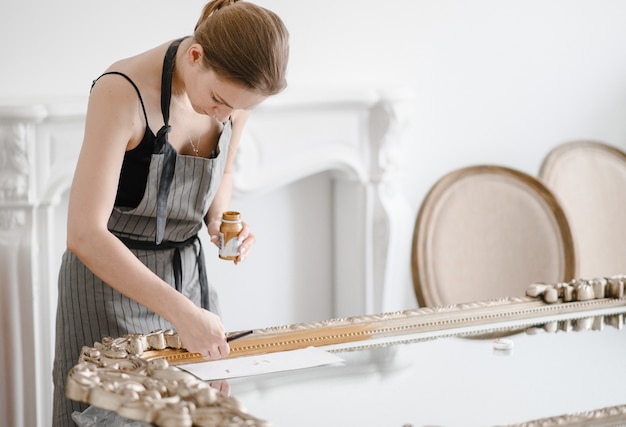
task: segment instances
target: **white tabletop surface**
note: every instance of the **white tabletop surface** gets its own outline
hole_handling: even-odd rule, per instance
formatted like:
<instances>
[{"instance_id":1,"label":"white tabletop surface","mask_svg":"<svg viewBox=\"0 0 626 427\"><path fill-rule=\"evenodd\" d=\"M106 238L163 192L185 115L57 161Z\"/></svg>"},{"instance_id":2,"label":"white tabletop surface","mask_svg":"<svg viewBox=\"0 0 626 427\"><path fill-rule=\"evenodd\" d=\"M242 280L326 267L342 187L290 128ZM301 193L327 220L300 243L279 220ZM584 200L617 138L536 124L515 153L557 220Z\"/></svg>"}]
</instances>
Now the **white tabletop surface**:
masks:
<instances>
[{"instance_id":1,"label":"white tabletop surface","mask_svg":"<svg viewBox=\"0 0 626 427\"><path fill-rule=\"evenodd\" d=\"M552 332L534 328L534 333L522 332L506 337L514 345L511 351L495 351L492 338L476 339L452 336L354 351L339 351L335 353L347 362L342 365L332 365L230 380L231 392L253 415L272 422L273 427L353 426L366 427L440 426L451 427L493 426L517 424L532 420L626 404L626 330L605 324L600 330L575 330L577 323L569 323L572 330Z\"/></svg>"}]
</instances>

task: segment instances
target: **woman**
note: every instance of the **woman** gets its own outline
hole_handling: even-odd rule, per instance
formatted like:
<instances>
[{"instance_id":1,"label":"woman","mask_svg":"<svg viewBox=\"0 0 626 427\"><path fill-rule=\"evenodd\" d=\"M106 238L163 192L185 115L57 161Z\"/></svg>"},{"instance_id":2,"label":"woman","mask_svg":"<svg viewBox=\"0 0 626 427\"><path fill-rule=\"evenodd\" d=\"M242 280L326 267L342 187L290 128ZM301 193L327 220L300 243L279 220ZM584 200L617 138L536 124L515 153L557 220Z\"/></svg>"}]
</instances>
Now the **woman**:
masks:
<instances>
[{"instance_id":1,"label":"woman","mask_svg":"<svg viewBox=\"0 0 626 427\"><path fill-rule=\"evenodd\" d=\"M76 362L83 345L90 345L106 336L118 337L128 333L148 333L157 329L175 329L187 351L201 353L206 359L218 359L229 354L215 292L208 286L201 245L197 235L204 221L213 242L217 242L222 212L227 210L231 195L233 158L249 111L269 97L284 90L288 54L288 33L281 20L274 13L250 3L233 0L213 0L206 5L192 36L168 42L136 56L116 62L94 82L89 99L84 139L71 190L68 215L67 249L60 268L56 336L56 351L53 376L55 387L53 425L58 426L72 425L71 412L84 410L86 406L64 398L66 375ZM241 244L235 264L243 261L255 239L245 223L239 237Z\"/></svg>"}]
</instances>

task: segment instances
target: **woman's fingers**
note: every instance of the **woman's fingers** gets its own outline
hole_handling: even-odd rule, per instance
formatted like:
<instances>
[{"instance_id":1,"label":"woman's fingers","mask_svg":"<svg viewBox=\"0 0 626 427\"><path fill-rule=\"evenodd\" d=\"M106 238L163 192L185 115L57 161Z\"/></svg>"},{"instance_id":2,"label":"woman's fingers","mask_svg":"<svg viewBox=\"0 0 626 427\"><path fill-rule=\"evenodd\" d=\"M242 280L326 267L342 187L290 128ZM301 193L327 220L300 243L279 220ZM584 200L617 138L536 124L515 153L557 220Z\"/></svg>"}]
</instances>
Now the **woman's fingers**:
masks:
<instances>
[{"instance_id":1,"label":"woman's fingers","mask_svg":"<svg viewBox=\"0 0 626 427\"><path fill-rule=\"evenodd\" d=\"M225 340L219 344L213 343L206 352L200 352L205 360L215 360L223 358L227 356L230 352L230 345Z\"/></svg>"},{"instance_id":2,"label":"woman's fingers","mask_svg":"<svg viewBox=\"0 0 626 427\"><path fill-rule=\"evenodd\" d=\"M249 227L245 224L243 229L238 238L240 244L237 258L235 258L234 263L237 264L245 260L249 254L250 249L253 244L256 243L256 236L249 231Z\"/></svg>"}]
</instances>

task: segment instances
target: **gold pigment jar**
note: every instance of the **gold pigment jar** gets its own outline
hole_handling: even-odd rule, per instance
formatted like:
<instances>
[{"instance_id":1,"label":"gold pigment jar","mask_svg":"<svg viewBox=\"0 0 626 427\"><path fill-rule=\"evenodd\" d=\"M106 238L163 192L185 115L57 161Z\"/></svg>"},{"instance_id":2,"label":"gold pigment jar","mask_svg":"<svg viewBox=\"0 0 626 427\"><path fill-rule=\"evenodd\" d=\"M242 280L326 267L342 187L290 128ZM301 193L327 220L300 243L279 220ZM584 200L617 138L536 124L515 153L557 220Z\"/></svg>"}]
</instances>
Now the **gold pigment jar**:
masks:
<instances>
[{"instance_id":1,"label":"gold pigment jar","mask_svg":"<svg viewBox=\"0 0 626 427\"><path fill-rule=\"evenodd\" d=\"M240 243L238 239L238 235L241 231L243 227L240 213L233 211L225 211L222 216L222 221L220 226L219 243L219 258L227 260L233 260L237 258L239 250Z\"/></svg>"}]
</instances>

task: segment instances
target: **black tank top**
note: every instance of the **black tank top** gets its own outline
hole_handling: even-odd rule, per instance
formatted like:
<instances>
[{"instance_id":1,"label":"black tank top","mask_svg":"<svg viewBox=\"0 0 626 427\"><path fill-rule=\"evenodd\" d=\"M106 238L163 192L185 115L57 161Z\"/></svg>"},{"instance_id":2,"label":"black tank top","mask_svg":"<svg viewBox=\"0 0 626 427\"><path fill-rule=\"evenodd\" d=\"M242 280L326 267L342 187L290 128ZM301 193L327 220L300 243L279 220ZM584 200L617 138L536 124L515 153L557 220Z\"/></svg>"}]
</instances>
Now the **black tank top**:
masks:
<instances>
[{"instance_id":1,"label":"black tank top","mask_svg":"<svg viewBox=\"0 0 626 427\"><path fill-rule=\"evenodd\" d=\"M147 115L141 94L135 83L126 75L122 73L113 71L105 73L98 77L92 84L92 89L98 79L105 75L120 75L130 82L137 92L142 108L146 124L146 128L141 142L134 148L125 152L118 184L115 206L118 207L135 208L141 200L145 191L148 175L149 167L156 137L148 123Z\"/></svg>"},{"instance_id":2,"label":"black tank top","mask_svg":"<svg viewBox=\"0 0 626 427\"><path fill-rule=\"evenodd\" d=\"M104 73L92 82L92 88L100 77L109 74L120 75L131 83L138 95L143 111L146 127L143 137L139 145L133 149L125 152L120 174L114 207L136 208L143 198L146 187L152 154L165 154L165 163L159 186L159 195L160 205L166 200L175 164L176 153L167 141L167 135L170 131L169 120L169 110L171 94L172 77L174 70L176 52L180 43L189 36L184 36L172 42L165 55L161 82L161 108L164 121L164 125L156 135L150 128L144 103L140 91L134 82L126 75L116 71ZM162 206L157 206L157 211L161 210Z\"/></svg>"}]
</instances>

